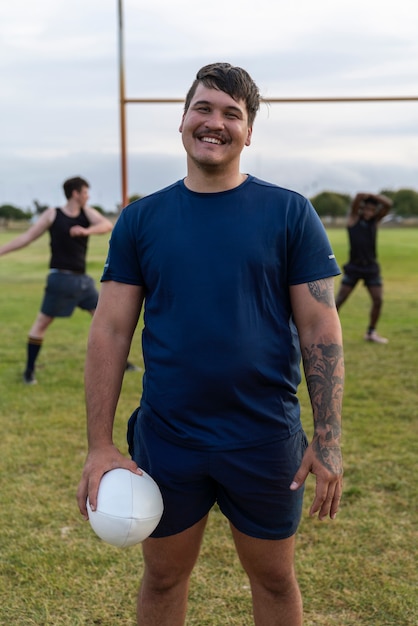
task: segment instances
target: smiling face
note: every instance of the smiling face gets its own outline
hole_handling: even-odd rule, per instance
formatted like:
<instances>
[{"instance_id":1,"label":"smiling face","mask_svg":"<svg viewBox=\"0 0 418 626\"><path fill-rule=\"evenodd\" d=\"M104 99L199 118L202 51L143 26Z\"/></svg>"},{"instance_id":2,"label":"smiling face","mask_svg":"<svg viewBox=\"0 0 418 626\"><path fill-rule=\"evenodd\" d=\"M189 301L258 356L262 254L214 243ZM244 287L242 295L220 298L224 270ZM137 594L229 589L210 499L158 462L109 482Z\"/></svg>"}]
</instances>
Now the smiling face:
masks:
<instances>
[{"instance_id":1,"label":"smiling face","mask_svg":"<svg viewBox=\"0 0 418 626\"><path fill-rule=\"evenodd\" d=\"M201 82L197 88L188 108L185 112L179 129L182 134L183 144L187 153L189 166L195 166L202 170L219 172L229 170L233 173L239 170L240 156L244 146L249 146L251 141L252 128L248 126L248 118L245 100L236 100L221 90L205 87Z\"/></svg>"}]
</instances>

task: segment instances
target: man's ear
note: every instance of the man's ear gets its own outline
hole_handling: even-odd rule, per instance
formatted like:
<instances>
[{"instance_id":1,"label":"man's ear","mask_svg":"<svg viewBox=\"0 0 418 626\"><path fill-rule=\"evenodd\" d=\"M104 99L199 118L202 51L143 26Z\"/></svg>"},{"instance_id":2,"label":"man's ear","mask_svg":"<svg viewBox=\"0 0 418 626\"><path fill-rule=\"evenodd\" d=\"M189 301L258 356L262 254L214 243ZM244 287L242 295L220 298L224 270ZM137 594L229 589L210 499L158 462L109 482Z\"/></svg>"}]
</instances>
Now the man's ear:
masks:
<instances>
[{"instance_id":1,"label":"man's ear","mask_svg":"<svg viewBox=\"0 0 418 626\"><path fill-rule=\"evenodd\" d=\"M248 129L247 138L245 144L245 146L249 146L251 144L252 132L252 127L249 127Z\"/></svg>"},{"instance_id":2,"label":"man's ear","mask_svg":"<svg viewBox=\"0 0 418 626\"><path fill-rule=\"evenodd\" d=\"M182 133L182 131L184 119L185 114L183 113L182 119L179 127L179 132Z\"/></svg>"}]
</instances>

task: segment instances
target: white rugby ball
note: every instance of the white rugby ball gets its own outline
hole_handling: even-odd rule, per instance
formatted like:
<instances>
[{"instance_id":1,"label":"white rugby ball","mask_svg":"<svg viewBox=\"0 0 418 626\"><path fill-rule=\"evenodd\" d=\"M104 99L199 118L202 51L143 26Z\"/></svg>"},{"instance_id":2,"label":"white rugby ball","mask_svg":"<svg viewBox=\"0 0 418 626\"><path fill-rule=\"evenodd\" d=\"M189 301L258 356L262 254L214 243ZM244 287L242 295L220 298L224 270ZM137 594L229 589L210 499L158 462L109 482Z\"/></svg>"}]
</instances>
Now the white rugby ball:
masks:
<instances>
[{"instance_id":1,"label":"white rugby ball","mask_svg":"<svg viewBox=\"0 0 418 626\"><path fill-rule=\"evenodd\" d=\"M134 545L144 540L154 531L160 520L163 512L163 502L161 493L155 481L145 472L141 475L133 473L126 469L118 468L104 474L100 482L96 510L92 512L88 498L87 507L90 524L95 533L105 542L118 547L126 547Z\"/></svg>"}]
</instances>

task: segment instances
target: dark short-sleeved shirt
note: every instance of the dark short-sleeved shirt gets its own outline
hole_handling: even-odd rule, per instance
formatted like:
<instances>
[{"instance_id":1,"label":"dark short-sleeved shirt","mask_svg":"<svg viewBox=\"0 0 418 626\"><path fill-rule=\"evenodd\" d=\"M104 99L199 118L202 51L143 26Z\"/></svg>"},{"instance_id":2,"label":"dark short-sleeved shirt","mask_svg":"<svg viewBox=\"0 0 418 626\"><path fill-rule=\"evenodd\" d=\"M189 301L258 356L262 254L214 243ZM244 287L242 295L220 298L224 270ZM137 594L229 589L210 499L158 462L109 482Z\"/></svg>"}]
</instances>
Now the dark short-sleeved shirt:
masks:
<instances>
[{"instance_id":1,"label":"dark short-sleeved shirt","mask_svg":"<svg viewBox=\"0 0 418 626\"><path fill-rule=\"evenodd\" d=\"M288 287L340 274L339 269L321 221L309 201L298 194L249 176L239 187L221 193L196 193L188 190L182 180L123 209L112 233L108 257L102 279L143 286L145 291L144 327L142 336L145 367L141 405L142 416L163 436L185 446L219 449L233 449L285 438L301 429L300 410L296 393L300 380L300 346L293 318Z\"/></svg>"}]
</instances>

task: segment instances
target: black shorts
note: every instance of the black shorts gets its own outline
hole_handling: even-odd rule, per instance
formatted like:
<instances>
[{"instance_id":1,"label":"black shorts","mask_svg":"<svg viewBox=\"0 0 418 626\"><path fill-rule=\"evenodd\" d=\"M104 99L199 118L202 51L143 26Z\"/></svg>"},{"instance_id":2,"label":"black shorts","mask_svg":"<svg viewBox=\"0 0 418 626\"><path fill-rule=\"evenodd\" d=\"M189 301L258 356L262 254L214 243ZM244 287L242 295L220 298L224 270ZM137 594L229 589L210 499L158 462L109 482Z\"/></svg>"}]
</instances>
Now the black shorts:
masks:
<instances>
[{"instance_id":1,"label":"black shorts","mask_svg":"<svg viewBox=\"0 0 418 626\"><path fill-rule=\"evenodd\" d=\"M372 268L350 265L348 264L344 266L344 273L342 279L341 284L353 287L356 285L359 280L363 280L365 285L368 287L378 286L382 286L383 282L380 274L380 270L379 266L373 266Z\"/></svg>"},{"instance_id":2,"label":"black shorts","mask_svg":"<svg viewBox=\"0 0 418 626\"><path fill-rule=\"evenodd\" d=\"M137 464L154 478L160 488L164 503L164 514L152 537L164 537L184 531L206 516L215 503L234 526L242 533L257 538L275 540L287 538L295 534L301 518L304 488L291 492L290 486L308 444L303 429L291 437L251 448L223 451L208 451L182 447L160 437L142 416L135 411L128 425L128 441L131 455Z\"/></svg>"}]
</instances>

